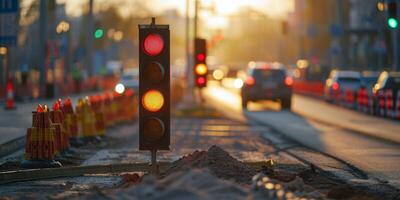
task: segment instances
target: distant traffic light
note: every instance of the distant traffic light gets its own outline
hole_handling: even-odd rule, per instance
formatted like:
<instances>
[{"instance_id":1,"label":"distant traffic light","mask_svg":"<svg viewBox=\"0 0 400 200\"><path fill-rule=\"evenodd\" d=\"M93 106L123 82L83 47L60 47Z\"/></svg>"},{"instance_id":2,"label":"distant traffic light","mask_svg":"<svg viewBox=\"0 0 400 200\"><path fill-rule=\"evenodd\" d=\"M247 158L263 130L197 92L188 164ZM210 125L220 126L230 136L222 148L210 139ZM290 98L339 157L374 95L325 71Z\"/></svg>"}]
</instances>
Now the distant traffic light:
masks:
<instances>
[{"instance_id":1,"label":"distant traffic light","mask_svg":"<svg viewBox=\"0 0 400 200\"><path fill-rule=\"evenodd\" d=\"M206 39L196 38L195 41L195 64L194 69L195 83L196 87L202 88L207 86L207 79L206 77L208 72L208 68L206 62L207 51L206 46Z\"/></svg>"},{"instance_id":2,"label":"distant traffic light","mask_svg":"<svg viewBox=\"0 0 400 200\"><path fill-rule=\"evenodd\" d=\"M95 39L99 39L103 37L104 35L104 30L100 28L97 28L94 33L94 37Z\"/></svg>"},{"instance_id":3,"label":"distant traffic light","mask_svg":"<svg viewBox=\"0 0 400 200\"><path fill-rule=\"evenodd\" d=\"M389 27L389 28L393 29L397 29L398 27L397 10L397 3L395 2L389 2L388 5L388 14L387 23Z\"/></svg>"},{"instance_id":4,"label":"distant traffic light","mask_svg":"<svg viewBox=\"0 0 400 200\"><path fill-rule=\"evenodd\" d=\"M376 5L377 10L381 12L385 10L385 6L384 2L379 1Z\"/></svg>"},{"instance_id":5,"label":"distant traffic light","mask_svg":"<svg viewBox=\"0 0 400 200\"><path fill-rule=\"evenodd\" d=\"M170 140L170 50L169 25L155 25L154 21L149 25L139 25L139 75L139 97L140 101L139 110L139 150L169 150Z\"/></svg>"}]
</instances>

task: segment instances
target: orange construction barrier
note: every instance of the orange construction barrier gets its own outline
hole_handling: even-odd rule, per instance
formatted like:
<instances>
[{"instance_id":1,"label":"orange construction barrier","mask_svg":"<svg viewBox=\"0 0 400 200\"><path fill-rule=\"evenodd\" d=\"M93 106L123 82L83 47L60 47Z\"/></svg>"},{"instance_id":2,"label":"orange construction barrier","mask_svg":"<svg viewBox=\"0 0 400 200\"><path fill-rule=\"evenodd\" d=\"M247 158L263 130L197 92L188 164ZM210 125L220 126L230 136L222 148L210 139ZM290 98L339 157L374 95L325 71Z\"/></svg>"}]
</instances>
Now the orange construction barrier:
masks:
<instances>
[{"instance_id":1,"label":"orange construction barrier","mask_svg":"<svg viewBox=\"0 0 400 200\"><path fill-rule=\"evenodd\" d=\"M33 113L32 122L32 127L27 129L26 141L25 150L25 160L21 162L21 168L42 168L57 167L61 167L61 163L54 161L55 151L54 147L55 145L55 129L51 127L51 123L47 106L38 105L36 112L31 112Z\"/></svg>"},{"instance_id":2,"label":"orange construction barrier","mask_svg":"<svg viewBox=\"0 0 400 200\"><path fill-rule=\"evenodd\" d=\"M79 99L76 107L76 111L78 120L79 133L78 135L82 137L82 139L89 141L96 137L95 120L95 115L90 106L90 104L88 98L86 97L87 98Z\"/></svg>"},{"instance_id":3,"label":"orange construction barrier","mask_svg":"<svg viewBox=\"0 0 400 200\"><path fill-rule=\"evenodd\" d=\"M386 112L385 107L386 97L384 91L380 90L379 92L378 90L378 115L381 116L386 116Z\"/></svg>"},{"instance_id":4,"label":"orange construction barrier","mask_svg":"<svg viewBox=\"0 0 400 200\"><path fill-rule=\"evenodd\" d=\"M126 120L131 120L135 118L137 111L138 107L137 105L137 101L135 97L135 94L133 89L127 89L124 94L124 101L123 105L127 106L126 107L125 111L126 115Z\"/></svg>"},{"instance_id":5,"label":"orange construction barrier","mask_svg":"<svg viewBox=\"0 0 400 200\"><path fill-rule=\"evenodd\" d=\"M108 127L114 125L115 120L114 119L114 115L116 115L116 113L114 112L112 103L113 99L112 94L111 96L109 92L105 92L101 97L104 104L105 122L106 127Z\"/></svg>"},{"instance_id":6,"label":"orange construction barrier","mask_svg":"<svg viewBox=\"0 0 400 200\"><path fill-rule=\"evenodd\" d=\"M386 113L386 117L393 118L394 116L394 108L393 103L394 105L393 100L394 102L393 95L393 91L390 89L385 92L385 105Z\"/></svg>"},{"instance_id":7,"label":"orange construction barrier","mask_svg":"<svg viewBox=\"0 0 400 200\"><path fill-rule=\"evenodd\" d=\"M93 111L95 115L95 128L98 135L99 136L104 136L105 134L105 119L104 114L103 103L102 98L98 95L93 95L95 96L90 96L90 104Z\"/></svg>"},{"instance_id":8,"label":"orange construction barrier","mask_svg":"<svg viewBox=\"0 0 400 200\"><path fill-rule=\"evenodd\" d=\"M66 128L66 132L68 133L69 140L71 145L75 146L79 146L83 145L83 143L79 141L78 130L78 121L77 116L74 112L74 111L71 100L67 98L68 99L65 99L63 104L62 109L64 115L64 119Z\"/></svg>"},{"instance_id":9,"label":"orange construction barrier","mask_svg":"<svg viewBox=\"0 0 400 200\"><path fill-rule=\"evenodd\" d=\"M64 118L63 113L61 109L61 99L60 99L53 104L53 111L50 112L50 116L52 124L52 127L54 127L56 131L56 153L57 155L64 152L68 149L69 145L69 139L67 131L67 128L64 122Z\"/></svg>"}]
</instances>

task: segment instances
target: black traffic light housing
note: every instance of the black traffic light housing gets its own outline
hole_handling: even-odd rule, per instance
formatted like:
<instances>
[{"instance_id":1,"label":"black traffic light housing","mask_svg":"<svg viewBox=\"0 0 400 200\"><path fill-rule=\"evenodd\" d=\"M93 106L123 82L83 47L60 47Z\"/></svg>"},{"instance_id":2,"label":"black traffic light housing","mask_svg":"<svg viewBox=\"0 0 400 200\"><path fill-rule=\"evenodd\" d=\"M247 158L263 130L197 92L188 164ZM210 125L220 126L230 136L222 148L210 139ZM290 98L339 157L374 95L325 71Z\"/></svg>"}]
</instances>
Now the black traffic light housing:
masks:
<instances>
[{"instance_id":1,"label":"black traffic light housing","mask_svg":"<svg viewBox=\"0 0 400 200\"><path fill-rule=\"evenodd\" d=\"M389 1L391 2L388 2L388 12L387 21L389 28L393 29L397 29L398 27L397 9L397 2L393 1Z\"/></svg>"},{"instance_id":2,"label":"black traffic light housing","mask_svg":"<svg viewBox=\"0 0 400 200\"><path fill-rule=\"evenodd\" d=\"M139 150L169 150L170 142L170 40L169 25L155 25L155 19L153 18L151 25L139 25Z\"/></svg>"},{"instance_id":3,"label":"black traffic light housing","mask_svg":"<svg viewBox=\"0 0 400 200\"><path fill-rule=\"evenodd\" d=\"M199 88L202 88L207 86L207 77L208 69L206 61L207 54L206 41L205 39L199 38L195 38L195 52L194 57L195 63L194 68L195 86Z\"/></svg>"}]
</instances>

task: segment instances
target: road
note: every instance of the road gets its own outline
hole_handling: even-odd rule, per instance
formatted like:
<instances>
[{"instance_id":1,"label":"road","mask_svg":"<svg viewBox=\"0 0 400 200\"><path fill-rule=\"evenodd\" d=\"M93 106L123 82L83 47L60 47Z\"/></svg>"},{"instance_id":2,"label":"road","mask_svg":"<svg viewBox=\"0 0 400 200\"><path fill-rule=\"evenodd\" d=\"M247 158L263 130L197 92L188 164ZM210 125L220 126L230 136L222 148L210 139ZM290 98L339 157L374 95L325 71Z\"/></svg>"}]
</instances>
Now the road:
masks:
<instances>
[{"instance_id":1,"label":"road","mask_svg":"<svg viewBox=\"0 0 400 200\"><path fill-rule=\"evenodd\" d=\"M367 130L371 134L378 132L389 136L395 132L400 130L400 123L368 116L333 105L323 102L323 101L299 95L294 95L292 108L293 112L285 111L280 111L280 107L278 103L272 102L250 103L249 107L247 111L243 111L240 104L241 100L238 91L224 88L212 82L203 92L206 99L207 103L219 110L229 117L239 120L248 122L255 121L270 126L282 134L304 145L335 157L346 162L355 167L367 173L369 177L384 182L388 181L393 186L400 188L400 143L394 142L390 142L385 139L379 139L374 136L368 135L362 130ZM345 126L350 123L352 126Z\"/></svg>"}]
</instances>

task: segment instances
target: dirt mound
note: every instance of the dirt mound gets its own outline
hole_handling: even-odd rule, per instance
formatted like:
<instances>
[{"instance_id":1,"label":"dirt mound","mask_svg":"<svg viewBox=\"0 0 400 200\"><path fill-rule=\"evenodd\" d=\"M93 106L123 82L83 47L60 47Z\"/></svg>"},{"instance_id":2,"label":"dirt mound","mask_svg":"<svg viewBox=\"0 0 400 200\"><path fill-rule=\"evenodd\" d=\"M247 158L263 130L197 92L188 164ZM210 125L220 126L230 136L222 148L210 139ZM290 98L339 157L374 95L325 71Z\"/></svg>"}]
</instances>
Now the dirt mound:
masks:
<instances>
[{"instance_id":1,"label":"dirt mound","mask_svg":"<svg viewBox=\"0 0 400 200\"><path fill-rule=\"evenodd\" d=\"M172 166L163 176L167 176L172 173L177 171L190 169L191 168L208 168L212 174L219 178L232 180L239 183L250 183L252 178L256 173L256 171L244 163L235 159L227 152L217 146L212 146L206 151L196 151L174 162Z\"/></svg>"}]
</instances>

